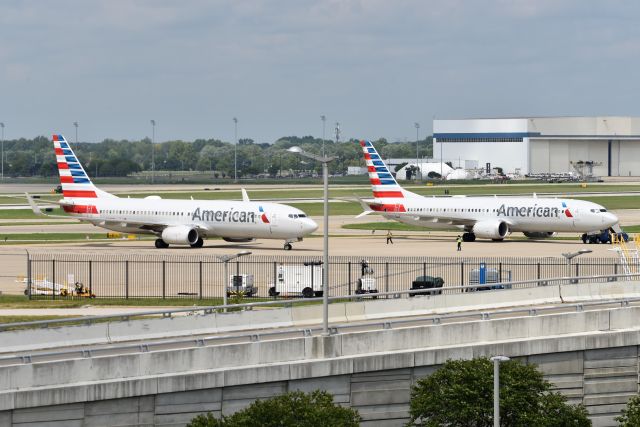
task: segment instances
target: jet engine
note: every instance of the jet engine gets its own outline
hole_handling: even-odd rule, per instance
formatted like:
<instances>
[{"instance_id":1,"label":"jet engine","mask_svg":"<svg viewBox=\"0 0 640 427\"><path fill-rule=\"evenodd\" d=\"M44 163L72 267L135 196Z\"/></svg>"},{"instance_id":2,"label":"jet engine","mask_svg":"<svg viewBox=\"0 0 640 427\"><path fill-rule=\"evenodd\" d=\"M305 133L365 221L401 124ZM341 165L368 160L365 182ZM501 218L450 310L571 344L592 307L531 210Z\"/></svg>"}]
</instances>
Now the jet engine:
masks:
<instances>
[{"instance_id":1,"label":"jet engine","mask_svg":"<svg viewBox=\"0 0 640 427\"><path fill-rule=\"evenodd\" d=\"M240 243L251 242L255 240L254 238L237 238L223 237L223 240L227 242L233 242Z\"/></svg>"},{"instance_id":2,"label":"jet engine","mask_svg":"<svg viewBox=\"0 0 640 427\"><path fill-rule=\"evenodd\" d=\"M185 245L194 245L198 241L199 237L197 230L193 228L187 226L181 225L176 226L172 226L165 228L162 233L161 237L164 242L168 244Z\"/></svg>"},{"instance_id":3,"label":"jet engine","mask_svg":"<svg viewBox=\"0 0 640 427\"><path fill-rule=\"evenodd\" d=\"M497 220L484 220L476 223L473 227L473 232L477 237L484 238L488 238L496 240L501 240L509 234L509 227L507 223L503 221Z\"/></svg>"},{"instance_id":4,"label":"jet engine","mask_svg":"<svg viewBox=\"0 0 640 427\"><path fill-rule=\"evenodd\" d=\"M532 239L541 239L550 238L556 235L556 233L554 232L523 232L523 233L527 238Z\"/></svg>"}]
</instances>

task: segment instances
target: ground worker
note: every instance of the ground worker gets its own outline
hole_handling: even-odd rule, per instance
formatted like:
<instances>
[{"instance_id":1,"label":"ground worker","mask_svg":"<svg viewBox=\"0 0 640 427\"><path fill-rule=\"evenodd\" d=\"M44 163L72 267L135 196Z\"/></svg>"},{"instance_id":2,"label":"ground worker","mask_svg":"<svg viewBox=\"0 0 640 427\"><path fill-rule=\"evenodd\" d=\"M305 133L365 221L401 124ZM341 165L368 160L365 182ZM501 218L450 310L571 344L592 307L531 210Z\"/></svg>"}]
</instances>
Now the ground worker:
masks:
<instances>
[{"instance_id":1,"label":"ground worker","mask_svg":"<svg viewBox=\"0 0 640 427\"><path fill-rule=\"evenodd\" d=\"M390 230L388 230L386 236L386 244L390 244L389 243L393 244L392 236L393 238L393 236Z\"/></svg>"},{"instance_id":2,"label":"ground worker","mask_svg":"<svg viewBox=\"0 0 640 427\"><path fill-rule=\"evenodd\" d=\"M461 236L459 234L456 239L457 245L457 251L461 251L461 245L463 240Z\"/></svg>"}]
</instances>

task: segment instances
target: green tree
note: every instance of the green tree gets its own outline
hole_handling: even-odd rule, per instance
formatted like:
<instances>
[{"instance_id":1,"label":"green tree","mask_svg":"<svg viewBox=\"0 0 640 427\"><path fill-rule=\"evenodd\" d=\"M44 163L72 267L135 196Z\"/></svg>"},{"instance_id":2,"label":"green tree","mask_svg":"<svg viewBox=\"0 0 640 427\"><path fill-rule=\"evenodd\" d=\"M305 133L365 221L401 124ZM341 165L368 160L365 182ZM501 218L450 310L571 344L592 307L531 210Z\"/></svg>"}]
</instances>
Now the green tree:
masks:
<instances>
[{"instance_id":1,"label":"green tree","mask_svg":"<svg viewBox=\"0 0 640 427\"><path fill-rule=\"evenodd\" d=\"M333 396L325 391L316 390L310 393L305 393L298 391L291 392L265 400L257 400L244 410L237 412L230 416L217 419L210 413L196 417L186 427L332 427L336 426L347 427L358 427L361 419L357 411L350 408L341 407L333 402Z\"/></svg>"},{"instance_id":2,"label":"green tree","mask_svg":"<svg viewBox=\"0 0 640 427\"><path fill-rule=\"evenodd\" d=\"M489 427L493 426L493 364L487 357L470 360L449 360L431 376L420 379L412 389L410 407L410 426ZM585 409L582 405L573 406L566 403L566 398L559 393L551 391L551 384L543 378L542 373L534 366L512 360L501 364L500 373L501 391L500 396L501 426L569 426L582 427L591 425Z\"/></svg>"},{"instance_id":3,"label":"green tree","mask_svg":"<svg viewBox=\"0 0 640 427\"><path fill-rule=\"evenodd\" d=\"M633 427L640 426L640 395L632 397L628 402L626 406L622 411L621 415L613 419L618 422L620 427Z\"/></svg>"}]
</instances>

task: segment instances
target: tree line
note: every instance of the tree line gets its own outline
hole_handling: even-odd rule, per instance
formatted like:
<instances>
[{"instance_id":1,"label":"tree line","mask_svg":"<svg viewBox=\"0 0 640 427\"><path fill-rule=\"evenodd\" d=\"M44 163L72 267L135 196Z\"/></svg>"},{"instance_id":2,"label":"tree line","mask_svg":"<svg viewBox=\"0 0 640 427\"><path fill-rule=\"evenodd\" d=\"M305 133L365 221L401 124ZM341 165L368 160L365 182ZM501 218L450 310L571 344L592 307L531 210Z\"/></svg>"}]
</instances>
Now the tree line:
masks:
<instances>
[{"instance_id":1,"label":"tree line","mask_svg":"<svg viewBox=\"0 0 640 427\"><path fill-rule=\"evenodd\" d=\"M238 145L216 139L198 139L194 141L176 140L153 144L148 138L136 141L107 139L98 143L79 142L70 144L90 176L95 177L125 176L136 172L151 171L153 159L156 171L192 171L211 172L217 178L234 177L234 152L237 147L238 177L271 176L287 176L293 173L321 171L321 165L286 151L289 147L298 146L311 153L320 154L322 150L322 140L311 136L300 137L288 136L279 139L273 143L256 143L251 139L238 139ZM51 140L43 136L30 139L4 140L4 176L54 176L58 173ZM356 140L340 141L324 140L325 154L337 157L330 165L330 174L344 174L349 166L364 166L361 148ZM384 137L373 142L376 148L384 158L416 158L416 141L406 142L389 142ZM423 157L432 157L432 137L418 141L418 156Z\"/></svg>"}]
</instances>

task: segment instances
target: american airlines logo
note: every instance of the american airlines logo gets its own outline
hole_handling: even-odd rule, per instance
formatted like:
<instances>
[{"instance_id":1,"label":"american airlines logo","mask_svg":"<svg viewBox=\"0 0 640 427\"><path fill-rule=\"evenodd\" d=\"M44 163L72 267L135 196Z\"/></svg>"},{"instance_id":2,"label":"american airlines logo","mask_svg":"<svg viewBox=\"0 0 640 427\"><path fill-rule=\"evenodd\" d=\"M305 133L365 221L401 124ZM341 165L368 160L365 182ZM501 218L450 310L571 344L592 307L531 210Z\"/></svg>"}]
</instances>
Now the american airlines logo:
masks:
<instances>
[{"instance_id":1,"label":"american airlines logo","mask_svg":"<svg viewBox=\"0 0 640 427\"><path fill-rule=\"evenodd\" d=\"M198 206L192 214L192 221L198 220L208 222L224 222L247 223L256 223L256 213L247 211L221 210L216 211L212 210L201 210Z\"/></svg>"},{"instance_id":2,"label":"american airlines logo","mask_svg":"<svg viewBox=\"0 0 640 427\"><path fill-rule=\"evenodd\" d=\"M503 203L497 211L497 216L516 217L542 217L546 218L553 217L559 217L560 209L553 207L541 207L536 205L527 207L507 206Z\"/></svg>"}]
</instances>

